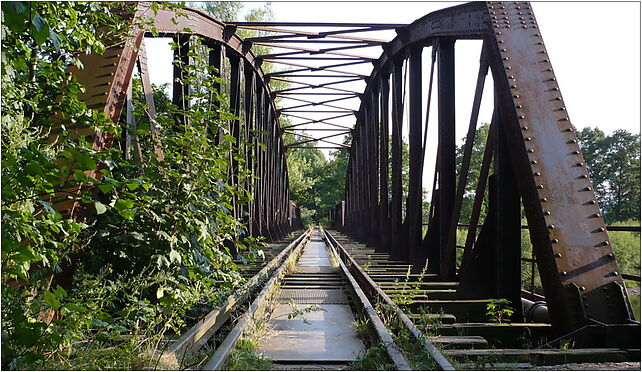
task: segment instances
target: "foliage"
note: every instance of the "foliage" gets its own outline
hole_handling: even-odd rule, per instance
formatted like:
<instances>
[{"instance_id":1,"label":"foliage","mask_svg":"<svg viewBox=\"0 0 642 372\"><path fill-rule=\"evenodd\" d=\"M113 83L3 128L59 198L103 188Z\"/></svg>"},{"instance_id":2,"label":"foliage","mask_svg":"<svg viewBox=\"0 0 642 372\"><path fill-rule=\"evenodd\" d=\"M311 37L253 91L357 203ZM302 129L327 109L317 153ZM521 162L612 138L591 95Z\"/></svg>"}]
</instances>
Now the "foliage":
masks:
<instances>
[{"instance_id":1,"label":"foliage","mask_svg":"<svg viewBox=\"0 0 642 372\"><path fill-rule=\"evenodd\" d=\"M262 370L270 370L273 362L256 353L260 346L259 342L253 339L242 338L237 341L234 351L229 356L226 365L225 370L237 370L241 371Z\"/></svg>"},{"instance_id":2,"label":"foliage","mask_svg":"<svg viewBox=\"0 0 642 372\"><path fill-rule=\"evenodd\" d=\"M509 320L513 313L514 313L515 309L510 306L511 302L506 299L503 298L499 299L490 299L490 301L487 305L487 310L486 314L491 322L500 324L505 322Z\"/></svg>"},{"instance_id":3,"label":"foliage","mask_svg":"<svg viewBox=\"0 0 642 372\"><path fill-rule=\"evenodd\" d=\"M327 312L327 310L321 306L317 305L310 305L303 308L299 307L297 302L293 299L290 299L288 303L290 307L291 311L287 316L289 320L299 317L303 320L303 322L307 324L311 324L309 320L304 316L311 312L316 312L320 311Z\"/></svg>"},{"instance_id":4,"label":"foliage","mask_svg":"<svg viewBox=\"0 0 642 372\"><path fill-rule=\"evenodd\" d=\"M350 366L350 370L376 371L395 370L395 366L390 362L384 345L377 345L368 348L364 354L359 356Z\"/></svg>"},{"instance_id":5,"label":"foliage","mask_svg":"<svg viewBox=\"0 0 642 372\"><path fill-rule=\"evenodd\" d=\"M211 87L225 83L204 72L210 68L196 49L203 47L195 39L190 54L194 64L182 67L181 82L199 86L190 93L188 111L172 105L159 89L155 94L159 114L154 123L159 129L165 159L160 162L152 151L145 151L143 164L125 159L117 140L114 147L97 151L87 137L75 138L73 127L93 127L118 138L126 133L100 112L88 108L77 96L84 90L67 71L72 65L83 67L79 59L82 53L103 53L108 43L124 38L128 25L113 10L128 7L121 3L8 2L2 3L2 166L2 368L81 368L91 355L100 360L90 367L137 369L152 367L158 351L165 344L164 335L181 332L188 321L207 311L241 281L225 242L245 234L247 228L231 213L233 200L242 205L252 198L242 186L250 174L241 170L237 186L229 186L229 155L244 163L235 139L228 134L227 122L232 118L225 106L226 99ZM135 112L140 119L135 132L143 144L150 144L149 123L139 81L134 81ZM235 239L236 249L246 257L260 256L260 245L251 238ZM82 203L69 214L55 209L54 197L76 195ZM61 127L54 144L46 138ZM216 146L210 133L222 133ZM217 111L211 109L217 101L223 107ZM92 219L80 219L80 212ZM184 114L185 122L175 118Z\"/></svg>"},{"instance_id":6,"label":"foliage","mask_svg":"<svg viewBox=\"0 0 642 372\"><path fill-rule=\"evenodd\" d=\"M490 127L489 123L483 123L476 129L473 147L470 159L469 171L465 188L464 197L462 202L460 218L460 223L465 224L469 223L475 196L475 192L481 169L483 156L486 143ZM463 142L456 150L456 160L457 172L460 172L462 166L465 143L465 136ZM482 203L481 212L481 222L486 214L487 202L485 198Z\"/></svg>"},{"instance_id":7,"label":"foliage","mask_svg":"<svg viewBox=\"0 0 642 372\"><path fill-rule=\"evenodd\" d=\"M240 12L243 8L243 2L235 1L200 1L198 2L189 2L188 6L195 8L200 8L204 11L220 21L229 22L237 21Z\"/></svg>"},{"instance_id":8,"label":"foliage","mask_svg":"<svg viewBox=\"0 0 642 372\"><path fill-rule=\"evenodd\" d=\"M597 197L607 223L632 219L639 219L640 213L640 135L631 133L621 128L606 136L600 129L587 127L577 132L579 142L582 149Z\"/></svg>"},{"instance_id":9,"label":"foliage","mask_svg":"<svg viewBox=\"0 0 642 372\"><path fill-rule=\"evenodd\" d=\"M303 210L302 217L304 224L309 224L320 221L327 216L329 211L344 199L345 177L347 171L348 155L346 150L336 150L331 153L331 159L327 160L321 151L315 148L312 141L299 145L305 149L294 149L288 152L287 158L291 197ZM290 134L284 134L284 140L286 144L297 142L306 139ZM349 143L350 138L346 137L343 143Z\"/></svg>"}]
</instances>

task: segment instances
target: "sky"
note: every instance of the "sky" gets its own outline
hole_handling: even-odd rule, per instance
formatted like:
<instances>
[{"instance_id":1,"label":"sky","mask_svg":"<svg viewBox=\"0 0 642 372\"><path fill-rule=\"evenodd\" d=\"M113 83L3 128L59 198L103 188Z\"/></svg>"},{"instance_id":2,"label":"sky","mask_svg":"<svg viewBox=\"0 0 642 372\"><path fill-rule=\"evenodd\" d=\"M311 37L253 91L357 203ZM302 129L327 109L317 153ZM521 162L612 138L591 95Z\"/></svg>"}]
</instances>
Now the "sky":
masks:
<instances>
[{"instance_id":1,"label":"sky","mask_svg":"<svg viewBox=\"0 0 642 372\"><path fill-rule=\"evenodd\" d=\"M608 133L618 129L625 129L634 133L640 133L640 2L533 2L532 6L572 123L577 127L597 127ZM282 2L271 2L276 21L303 22L342 22L409 23L430 12L461 3L424 2ZM456 136L459 142L467 130L478 67L481 41L457 41L455 50L456 72ZM159 84L171 81L171 54L165 41L146 39L151 82ZM434 92L428 129L428 140L423 178L424 188L430 188L434 171L436 135L436 100ZM480 123L489 122L492 112L492 79L488 76L479 119ZM428 84L427 77L429 69L430 49L424 49L424 89ZM262 6L264 2L246 2L244 11ZM369 74L372 68L369 64L352 70ZM346 85L341 87L362 91L365 84ZM345 107L358 109L358 100L344 102ZM334 123L352 126L354 120L347 118ZM379 56L381 48L370 48L367 54ZM384 34L378 34L388 39L395 34ZM293 102L283 101L286 106ZM334 141L342 141L338 136Z\"/></svg>"}]
</instances>

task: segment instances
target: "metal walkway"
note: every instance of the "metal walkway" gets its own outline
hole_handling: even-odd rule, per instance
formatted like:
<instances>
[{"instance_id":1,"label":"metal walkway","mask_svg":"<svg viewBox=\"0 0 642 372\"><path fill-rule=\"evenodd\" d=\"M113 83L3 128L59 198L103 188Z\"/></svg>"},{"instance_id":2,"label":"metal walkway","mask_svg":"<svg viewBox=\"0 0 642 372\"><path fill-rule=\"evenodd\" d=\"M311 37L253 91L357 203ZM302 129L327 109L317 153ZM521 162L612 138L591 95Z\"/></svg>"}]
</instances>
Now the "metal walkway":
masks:
<instances>
[{"instance_id":1,"label":"metal walkway","mask_svg":"<svg viewBox=\"0 0 642 372\"><path fill-rule=\"evenodd\" d=\"M266 357L277 363L306 364L338 364L352 362L365 351L362 341L358 338L353 325L355 318L350 308L344 288L345 283L339 274L338 265L332 265L329 252L319 233L315 232L305 248L293 272L285 277L282 288L278 296L278 302L270 318L268 336L263 339L262 350ZM294 316L300 311L304 312L298 316Z\"/></svg>"}]
</instances>

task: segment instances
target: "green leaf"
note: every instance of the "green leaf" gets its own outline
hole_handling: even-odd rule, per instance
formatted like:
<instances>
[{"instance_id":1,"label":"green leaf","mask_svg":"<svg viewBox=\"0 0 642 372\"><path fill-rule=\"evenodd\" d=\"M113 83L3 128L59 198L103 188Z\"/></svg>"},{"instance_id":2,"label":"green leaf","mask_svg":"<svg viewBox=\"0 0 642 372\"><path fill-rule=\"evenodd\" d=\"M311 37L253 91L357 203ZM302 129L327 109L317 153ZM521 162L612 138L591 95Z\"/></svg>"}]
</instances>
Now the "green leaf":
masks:
<instances>
[{"instance_id":1,"label":"green leaf","mask_svg":"<svg viewBox=\"0 0 642 372\"><path fill-rule=\"evenodd\" d=\"M25 22L29 15L28 7L27 2L21 1L3 1L1 5L4 15L3 24L16 33L21 33L25 26Z\"/></svg>"},{"instance_id":2,"label":"green leaf","mask_svg":"<svg viewBox=\"0 0 642 372\"><path fill-rule=\"evenodd\" d=\"M87 176L85 172L77 169L74 169L73 172L74 176L74 180L78 181L79 182L87 182L89 181L89 177Z\"/></svg>"},{"instance_id":3,"label":"green leaf","mask_svg":"<svg viewBox=\"0 0 642 372\"><path fill-rule=\"evenodd\" d=\"M107 210L107 206L100 202L96 201L94 204L96 209L97 214L100 215L106 212Z\"/></svg>"},{"instance_id":4,"label":"green leaf","mask_svg":"<svg viewBox=\"0 0 642 372\"><path fill-rule=\"evenodd\" d=\"M61 42L62 40L58 34L52 30L50 30L50 39L52 42L56 51L60 52Z\"/></svg>"},{"instance_id":5,"label":"green leaf","mask_svg":"<svg viewBox=\"0 0 642 372\"><path fill-rule=\"evenodd\" d=\"M131 200L125 199L119 199L115 202L114 207L115 209L120 212L121 211L133 208L134 204L135 203Z\"/></svg>"},{"instance_id":6,"label":"green leaf","mask_svg":"<svg viewBox=\"0 0 642 372\"><path fill-rule=\"evenodd\" d=\"M111 184L102 184L98 185L98 187L100 190L102 192L106 194L112 191L113 187L113 185Z\"/></svg>"},{"instance_id":7,"label":"green leaf","mask_svg":"<svg viewBox=\"0 0 642 372\"><path fill-rule=\"evenodd\" d=\"M55 216L57 212L55 210L50 203L42 200L38 200L38 203L42 205L45 210L52 216Z\"/></svg>"},{"instance_id":8,"label":"green leaf","mask_svg":"<svg viewBox=\"0 0 642 372\"><path fill-rule=\"evenodd\" d=\"M42 167L39 163L32 161L25 166L25 170L31 175L36 175L45 176L44 171Z\"/></svg>"},{"instance_id":9,"label":"green leaf","mask_svg":"<svg viewBox=\"0 0 642 372\"><path fill-rule=\"evenodd\" d=\"M53 292L57 297L61 299L67 296L67 292L59 285L57 285L55 290Z\"/></svg>"},{"instance_id":10,"label":"green leaf","mask_svg":"<svg viewBox=\"0 0 642 372\"><path fill-rule=\"evenodd\" d=\"M80 153L76 161L81 170L95 170L97 167L95 160L90 156L88 154L82 153Z\"/></svg>"},{"instance_id":11,"label":"green leaf","mask_svg":"<svg viewBox=\"0 0 642 372\"><path fill-rule=\"evenodd\" d=\"M32 19L31 34L38 45L39 45L46 41L50 36L50 30L48 25L45 19L40 16L41 15L36 14Z\"/></svg>"},{"instance_id":12,"label":"green leaf","mask_svg":"<svg viewBox=\"0 0 642 372\"><path fill-rule=\"evenodd\" d=\"M83 308L80 306L73 304L69 303L65 303L67 304L62 305L70 311L75 312L79 312L83 311Z\"/></svg>"},{"instance_id":13,"label":"green leaf","mask_svg":"<svg viewBox=\"0 0 642 372\"><path fill-rule=\"evenodd\" d=\"M58 310L60 306L60 302L55 294L49 291L45 291L44 294L44 298L46 303L55 310Z\"/></svg>"},{"instance_id":14,"label":"green leaf","mask_svg":"<svg viewBox=\"0 0 642 372\"><path fill-rule=\"evenodd\" d=\"M127 219L130 220L135 216L135 211L133 210L123 210L125 211L120 211L118 212L122 217Z\"/></svg>"}]
</instances>

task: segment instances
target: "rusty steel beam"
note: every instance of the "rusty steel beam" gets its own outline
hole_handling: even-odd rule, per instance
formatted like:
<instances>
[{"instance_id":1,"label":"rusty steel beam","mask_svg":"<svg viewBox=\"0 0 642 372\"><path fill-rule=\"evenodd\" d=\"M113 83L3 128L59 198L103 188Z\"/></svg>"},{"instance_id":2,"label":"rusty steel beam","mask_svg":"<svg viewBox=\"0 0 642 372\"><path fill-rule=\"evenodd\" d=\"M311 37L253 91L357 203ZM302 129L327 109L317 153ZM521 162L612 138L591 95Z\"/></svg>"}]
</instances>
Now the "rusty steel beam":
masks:
<instances>
[{"instance_id":1,"label":"rusty steel beam","mask_svg":"<svg viewBox=\"0 0 642 372\"><path fill-rule=\"evenodd\" d=\"M415 46L409 50L409 86L408 90L409 102L409 116L408 120L409 126L409 175L408 196L406 204L406 212L408 248L408 257L409 262L413 262L420 248L421 240L422 192L422 127L422 55L423 47L419 46ZM440 104L442 100L440 95Z\"/></svg>"},{"instance_id":2,"label":"rusty steel beam","mask_svg":"<svg viewBox=\"0 0 642 372\"><path fill-rule=\"evenodd\" d=\"M379 207L379 250L386 252L390 250L391 241L390 237L389 194L388 170L389 166L389 147L388 143L389 139L389 109L390 87L389 80L390 74L383 74L380 84L381 90L379 106L380 104L380 109L381 119L379 125L379 130L380 134L379 139L379 186L379 198L380 202Z\"/></svg>"},{"instance_id":3,"label":"rusty steel beam","mask_svg":"<svg viewBox=\"0 0 642 372\"><path fill-rule=\"evenodd\" d=\"M374 115L372 100L386 71L392 70L392 182L390 220L392 241L398 242L391 249L391 257L411 261L416 252L413 243L421 221L415 216L421 201L418 197L421 189L416 161L418 155L416 119L421 117L417 102L422 93L417 76L416 50L428 45L439 44L439 104L438 189L434 190L435 204L433 226L438 226L439 253L436 258L442 279L456 280L454 228L458 223L468 164L466 160L456 185L454 142L454 41L462 39L483 40L488 64L493 75L496 106L479 177L467 240L459 276L462 294L474 287L475 270L485 270L484 293L505 297L517 305L519 297L519 204L521 198L528 222L531 238L555 333L576 341L576 345L608 345L616 347L640 347L632 335L639 331L639 324L633 322L631 308L589 177L530 4L526 2L475 3L460 5L429 14L402 28L395 29L398 37L383 45L384 53L375 62L363 94L353 144L346 194L346 233L366 242L365 229L359 225L374 203L364 196L380 185L363 183L372 174L373 156L383 160L381 152L367 142L372 135L367 126ZM409 54L411 80L407 94L410 105L410 182L405 221L400 215L402 194L400 178L401 158L400 145L403 97L402 64ZM480 234L476 234L482 200L488 188L491 210L483 222ZM480 77L470 122L476 121L483 82ZM470 150L473 134L470 129L466 147ZM480 69L485 75L487 68L482 60Z\"/></svg>"},{"instance_id":4,"label":"rusty steel beam","mask_svg":"<svg viewBox=\"0 0 642 372\"><path fill-rule=\"evenodd\" d=\"M438 204L439 214L438 227L438 244L441 260L439 270L440 278L444 280L453 280L455 276L455 249L454 244L448 245L449 228L455 201L455 102L455 40L450 38L440 38L438 45L438 125L439 171L439 193Z\"/></svg>"},{"instance_id":5,"label":"rusty steel beam","mask_svg":"<svg viewBox=\"0 0 642 372\"><path fill-rule=\"evenodd\" d=\"M403 59L398 59L392 65L392 105L391 116L392 124L391 151L391 213L390 217L391 225L391 239L400 237L402 225L402 136L403 111L404 112L403 104L402 88L404 84L402 73L403 67ZM397 240L397 244L391 246L390 251L391 258L401 258L406 256L406 247L402 241Z\"/></svg>"},{"instance_id":6,"label":"rusty steel beam","mask_svg":"<svg viewBox=\"0 0 642 372\"><path fill-rule=\"evenodd\" d=\"M539 269L553 324L562 332L571 332L596 321L606 324L630 324L632 314L618 265L615 259L606 230L583 159L534 15L529 3L518 5L489 3L486 8L491 15L500 10L507 13L507 19L496 23L491 34L493 58L501 63L492 65L497 84L502 87L502 98L512 103L513 107L507 114L514 125L506 129L510 144L513 163L517 175Z\"/></svg>"}]
</instances>

